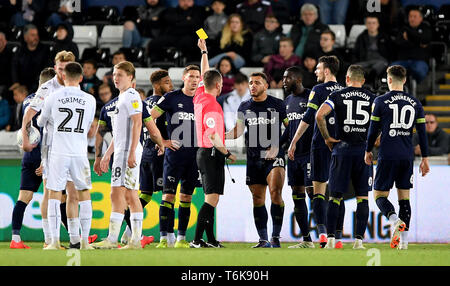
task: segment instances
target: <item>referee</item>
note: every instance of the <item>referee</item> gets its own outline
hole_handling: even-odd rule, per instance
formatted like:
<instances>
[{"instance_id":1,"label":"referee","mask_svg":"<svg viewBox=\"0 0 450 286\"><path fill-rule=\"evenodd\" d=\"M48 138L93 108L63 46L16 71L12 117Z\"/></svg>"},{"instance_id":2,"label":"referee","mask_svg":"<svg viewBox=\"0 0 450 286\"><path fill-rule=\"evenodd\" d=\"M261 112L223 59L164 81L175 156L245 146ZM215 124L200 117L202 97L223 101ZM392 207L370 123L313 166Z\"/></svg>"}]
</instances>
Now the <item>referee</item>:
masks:
<instances>
[{"instance_id":1,"label":"referee","mask_svg":"<svg viewBox=\"0 0 450 286\"><path fill-rule=\"evenodd\" d=\"M221 94L222 86L222 75L216 70L209 70L206 42L202 39L198 39L198 46L202 52L201 65L201 74L202 78L194 98L194 109L196 128L197 140L199 148L196 157L198 168L201 174L202 182L205 195L205 201L199 212L194 241L189 244L191 248L211 247L218 248L224 247L215 239L214 230L214 212L219 200L219 196L223 194L224 190L225 171L224 170L225 160L228 159L235 163L236 157L229 152L225 146L224 135L225 133L223 111L221 107L216 101L216 97ZM208 242L205 242L202 238L204 230L206 233Z\"/></svg>"}]
</instances>

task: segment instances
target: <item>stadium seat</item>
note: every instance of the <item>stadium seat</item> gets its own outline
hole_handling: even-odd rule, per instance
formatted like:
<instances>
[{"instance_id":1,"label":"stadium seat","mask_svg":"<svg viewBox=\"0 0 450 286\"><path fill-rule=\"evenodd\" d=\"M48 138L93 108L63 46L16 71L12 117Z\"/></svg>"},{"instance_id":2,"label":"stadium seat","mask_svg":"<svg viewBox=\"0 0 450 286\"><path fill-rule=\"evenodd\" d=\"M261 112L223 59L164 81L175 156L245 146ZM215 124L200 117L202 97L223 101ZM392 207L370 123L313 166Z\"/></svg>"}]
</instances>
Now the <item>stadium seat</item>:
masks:
<instances>
[{"instance_id":1,"label":"stadium seat","mask_svg":"<svg viewBox=\"0 0 450 286\"><path fill-rule=\"evenodd\" d=\"M284 35L288 35L289 34L291 30L293 25L291 24L282 24L282 32Z\"/></svg>"},{"instance_id":2,"label":"stadium seat","mask_svg":"<svg viewBox=\"0 0 450 286\"><path fill-rule=\"evenodd\" d=\"M267 94L275 97L279 99L284 100L284 90L282 89L268 89Z\"/></svg>"},{"instance_id":3,"label":"stadium seat","mask_svg":"<svg viewBox=\"0 0 450 286\"><path fill-rule=\"evenodd\" d=\"M80 56L81 55L82 55L85 48L94 47L98 46L97 45L97 38L98 36L97 31L97 27L94 25L74 25L73 27L74 31L74 35L73 42L75 42L78 46Z\"/></svg>"},{"instance_id":4,"label":"stadium seat","mask_svg":"<svg viewBox=\"0 0 450 286\"><path fill-rule=\"evenodd\" d=\"M335 46L336 48L340 48L345 47L346 35L345 25L329 25L329 28L334 32L336 37L335 42Z\"/></svg>"},{"instance_id":5,"label":"stadium seat","mask_svg":"<svg viewBox=\"0 0 450 286\"><path fill-rule=\"evenodd\" d=\"M156 68L138 68L140 67L136 68L136 74L135 72L136 78L136 83L137 87L143 88L145 86L151 87L150 77L152 73L160 69L161 68L154 67Z\"/></svg>"},{"instance_id":6,"label":"stadium seat","mask_svg":"<svg viewBox=\"0 0 450 286\"><path fill-rule=\"evenodd\" d=\"M96 74L99 79L102 80L104 76L107 72L111 70L111 67L100 67L99 69L98 67Z\"/></svg>"},{"instance_id":7,"label":"stadium seat","mask_svg":"<svg viewBox=\"0 0 450 286\"><path fill-rule=\"evenodd\" d=\"M436 17L438 22L443 22L450 23L450 4L445 4L447 5L442 5L439 9L437 13L437 17Z\"/></svg>"},{"instance_id":8,"label":"stadium seat","mask_svg":"<svg viewBox=\"0 0 450 286\"><path fill-rule=\"evenodd\" d=\"M139 16L137 10L138 7L136 6L125 6L122 12L122 14L120 18L120 23L124 23L127 21L133 21L135 22L138 18Z\"/></svg>"},{"instance_id":9,"label":"stadium seat","mask_svg":"<svg viewBox=\"0 0 450 286\"><path fill-rule=\"evenodd\" d=\"M126 59L134 64L135 67L145 67L146 62L145 57L145 48L126 48L122 47L121 49L120 47L120 51L124 52L125 56Z\"/></svg>"},{"instance_id":10,"label":"stadium seat","mask_svg":"<svg viewBox=\"0 0 450 286\"><path fill-rule=\"evenodd\" d=\"M110 52L109 48L102 48L102 49L95 47L91 48L86 48L83 53L81 59L82 62L86 60L91 59L95 60L97 64L99 67L108 66L110 65Z\"/></svg>"},{"instance_id":11,"label":"stadium seat","mask_svg":"<svg viewBox=\"0 0 450 286\"><path fill-rule=\"evenodd\" d=\"M86 14L86 21L85 19L86 24L96 24L94 25L100 24L107 25L116 24L118 23L119 15L119 11L117 7L113 6L91 6L87 8Z\"/></svg>"},{"instance_id":12,"label":"stadium seat","mask_svg":"<svg viewBox=\"0 0 450 286\"><path fill-rule=\"evenodd\" d=\"M347 44L346 42L347 48L353 49L355 45L357 38L366 28L366 26L364 25L353 25L350 30L349 35L347 38Z\"/></svg>"},{"instance_id":13,"label":"stadium seat","mask_svg":"<svg viewBox=\"0 0 450 286\"><path fill-rule=\"evenodd\" d=\"M106 25L103 29L101 35L101 36L98 40L98 44L99 48L110 48L111 54L112 54L118 50L122 47L123 31L124 28L123 25Z\"/></svg>"},{"instance_id":14,"label":"stadium seat","mask_svg":"<svg viewBox=\"0 0 450 286\"><path fill-rule=\"evenodd\" d=\"M180 67L172 67L168 69L169 76L172 80L174 87L175 88L179 88L183 83L182 79L183 73L184 68Z\"/></svg>"},{"instance_id":15,"label":"stadium seat","mask_svg":"<svg viewBox=\"0 0 450 286\"><path fill-rule=\"evenodd\" d=\"M250 76L251 73L256 72L263 72L264 70L264 68L262 67L242 67L241 69L240 67L240 72L246 75L246 76Z\"/></svg>"}]
</instances>

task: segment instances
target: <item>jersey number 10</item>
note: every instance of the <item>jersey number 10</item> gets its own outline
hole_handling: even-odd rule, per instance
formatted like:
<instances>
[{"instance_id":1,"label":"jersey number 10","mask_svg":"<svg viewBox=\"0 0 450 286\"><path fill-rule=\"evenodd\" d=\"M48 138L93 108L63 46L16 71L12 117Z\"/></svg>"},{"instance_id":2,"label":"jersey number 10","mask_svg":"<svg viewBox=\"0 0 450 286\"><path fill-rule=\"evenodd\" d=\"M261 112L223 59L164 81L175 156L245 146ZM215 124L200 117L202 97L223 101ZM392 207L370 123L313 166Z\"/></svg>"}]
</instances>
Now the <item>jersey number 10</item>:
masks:
<instances>
[{"instance_id":1,"label":"jersey number 10","mask_svg":"<svg viewBox=\"0 0 450 286\"><path fill-rule=\"evenodd\" d=\"M70 121L73 116L73 112L71 109L67 108L59 108L59 112L67 113L67 117L62 121L57 130L61 132L72 132L72 128L64 126ZM84 109L75 109L75 111L79 114L77 126L73 131L77 133L83 133L85 129L81 129L84 115Z\"/></svg>"},{"instance_id":2,"label":"jersey number 10","mask_svg":"<svg viewBox=\"0 0 450 286\"><path fill-rule=\"evenodd\" d=\"M406 105L401 108L400 115L399 112L399 106L396 104L389 104L389 108L393 110L393 119L391 125L390 123L390 128L399 128L408 129L412 127L414 120L415 115L415 111L414 107L410 105ZM407 124L406 121L406 115L409 110L410 114Z\"/></svg>"}]
</instances>

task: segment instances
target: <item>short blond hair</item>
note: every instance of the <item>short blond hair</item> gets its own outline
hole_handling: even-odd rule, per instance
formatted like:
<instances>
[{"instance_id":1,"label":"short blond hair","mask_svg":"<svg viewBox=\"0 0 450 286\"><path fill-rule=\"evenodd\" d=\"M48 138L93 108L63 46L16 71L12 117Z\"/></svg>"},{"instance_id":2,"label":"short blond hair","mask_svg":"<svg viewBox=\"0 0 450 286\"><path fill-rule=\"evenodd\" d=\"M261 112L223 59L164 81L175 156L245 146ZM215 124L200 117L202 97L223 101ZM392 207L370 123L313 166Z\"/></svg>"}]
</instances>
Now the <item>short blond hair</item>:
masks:
<instances>
[{"instance_id":1,"label":"short blond hair","mask_svg":"<svg viewBox=\"0 0 450 286\"><path fill-rule=\"evenodd\" d=\"M127 61L122 61L114 66L114 69L119 69L124 71L128 74L126 75L132 75L132 79L135 79L135 68L133 64L131 62Z\"/></svg>"},{"instance_id":2,"label":"short blond hair","mask_svg":"<svg viewBox=\"0 0 450 286\"><path fill-rule=\"evenodd\" d=\"M63 50L63 51L58 52L55 57L55 63L59 61L60 62L75 62L75 57L73 53L72 52Z\"/></svg>"}]
</instances>

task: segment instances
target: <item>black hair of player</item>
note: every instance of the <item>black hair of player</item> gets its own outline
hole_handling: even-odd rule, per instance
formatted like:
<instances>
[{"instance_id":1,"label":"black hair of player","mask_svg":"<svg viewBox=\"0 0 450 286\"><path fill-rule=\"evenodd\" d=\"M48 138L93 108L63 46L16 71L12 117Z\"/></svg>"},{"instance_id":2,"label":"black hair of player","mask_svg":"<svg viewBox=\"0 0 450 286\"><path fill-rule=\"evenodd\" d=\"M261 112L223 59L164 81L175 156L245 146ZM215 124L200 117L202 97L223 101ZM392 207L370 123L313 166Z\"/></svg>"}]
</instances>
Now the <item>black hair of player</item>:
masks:
<instances>
[{"instance_id":1,"label":"black hair of player","mask_svg":"<svg viewBox=\"0 0 450 286\"><path fill-rule=\"evenodd\" d=\"M213 89L217 83L219 83L222 79L220 72L214 69L209 69L211 70L206 71L203 76L203 80L206 91L207 90Z\"/></svg>"},{"instance_id":2,"label":"black hair of player","mask_svg":"<svg viewBox=\"0 0 450 286\"><path fill-rule=\"evenodd\" d=\"M388 76L391 76L394 80L399 81L404 81L406 78L407 71L406 70L403 66L398 65L394 65L387 68L387 72Z\"/></svg>"},{"instance_id":3,"label":"black hair of player","mask_svg":"<svg viewBox=\"0 0 450 286\"><path fill-rule=\"evenodd\" d=\"M318 63L323 63L323 69L328 68L333 75L336 76L339 70L339 66L340 64L339 59L335 56L331 55L333 56L323 56L319 58Z\"/></svg>"},{"instance_id":4,"label":"black hair of player","mask_svg":"<svg viewBox=\"0 0 450 286\"><path fill-rule=\"evenodd\" d=\"M287 72L291 73L296 79L301 78L299 79L303 79L303 74L302 69L298 66L294 66L287 68L286 71Z\"/></svg>"},{"instance_id":5,"label":"black hair of player","mask_svg":"<svg viewBox=\"0 0 450 286\"><path fill-rule=\"evenodd\" d=\"M72 79L77 79L82 75L83 71L82 67L79 63L75 62L70 62L66 64L64 68L64 72L67 78Z\"/></svg>"},{"instance_id":6,"label":"black hair of player","mask_svg":"<svg viewBox=\"0 0 450 286\"><path fill-rule=\"evenodd\" d=\"M262 72L254 72L250 74L250 77L261 77L266 81L264 82L268 83L268 79L266 74Z\"/></svg>"},{"instance_id":7,"label":"black hair of player","mask_svg":"<svg viewBox=\"0 0 450 286\"><path fill-rule=\"evenodd\" d=\"M152 73L150 77L150 80L153 86L156 83L158 83L165 77L169 76L169 74L167 70L166 70L160 69L162 70L158 70Z\"/></svg>"}]
</instances>

